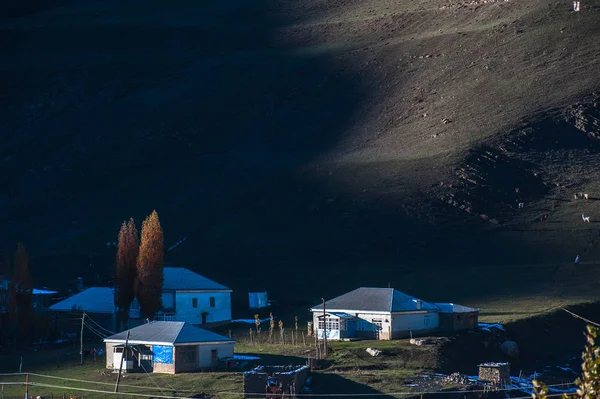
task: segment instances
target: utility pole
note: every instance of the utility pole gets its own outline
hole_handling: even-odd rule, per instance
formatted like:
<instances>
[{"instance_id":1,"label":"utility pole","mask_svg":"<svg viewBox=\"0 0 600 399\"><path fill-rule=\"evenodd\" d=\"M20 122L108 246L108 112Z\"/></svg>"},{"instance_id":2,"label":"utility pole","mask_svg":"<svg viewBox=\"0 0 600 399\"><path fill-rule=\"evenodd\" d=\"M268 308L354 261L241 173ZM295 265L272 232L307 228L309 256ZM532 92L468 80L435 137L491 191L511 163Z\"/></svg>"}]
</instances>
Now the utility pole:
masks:
<instances>
[{"instance_id":1,"label":"utility pole","mask_svg":"<svg viewBox=\"0 0 600 399\"><path fill-rule=\"evenodd\" d=\"M83 345L83 341L84 323L86 314L83 312L81 320L80 340L80 364L82 365L84 364Z\"/></svg>"},{"instance_id":2,"label":"utility pole","mask_svg":"<svg viewBox=\"0 0 600 399\"><path fill-rule=\"evenodd\" d=\"M122 369L124 357L125 357L127 352L128 342L130 332L128 330L127 332L125 344L121 358L118 376L117 379L114 392L117 393L121 376Z\"/></svg>"},{"instance_id":3,"label":"utility pole","mask_svg":"<svg viewBox=\"0 0 600 399\"><path fill-rule=\"evenodd\" d=\"M326 358L327 354L327 334L326 315L326 302L324 298L322 298L323 304L323 320L324 326L323 333L324 331L323 337L324 349L323 354L323 358Z\"/></svg>"}]
</instances>

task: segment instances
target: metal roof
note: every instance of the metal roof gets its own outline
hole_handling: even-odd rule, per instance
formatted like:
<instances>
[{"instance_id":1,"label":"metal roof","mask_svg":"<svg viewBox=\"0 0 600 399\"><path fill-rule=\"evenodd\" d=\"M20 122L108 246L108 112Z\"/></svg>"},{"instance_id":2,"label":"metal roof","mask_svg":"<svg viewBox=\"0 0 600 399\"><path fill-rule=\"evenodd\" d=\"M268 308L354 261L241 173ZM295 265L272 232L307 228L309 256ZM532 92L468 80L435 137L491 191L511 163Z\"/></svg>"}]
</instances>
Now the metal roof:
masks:
<instances>
[{"instance_id":1,"label":"metal roof","mask_svg":"<svg viewBox=\"0 0 600 399\"><path fill-rule=\"evenodd\" d=\"M154 321L108 337L104 339L105 342L112 341L125 342L128 331L130 333L129 340L130 343L144 343L148 342L170 344L174 345L178 344L210 342L234 342L233 339L215 333L195 326L185 322L161 321Z\"/></svg>"},{"instance_id":2,"label":"metal roof","mask_svg":"<svg viewBox=\"0 0 600 399\"><path fill-rule=\"evenodd\" d=\"M163 286L163 290L230 290L229 288L194 272L181 267L164 267L163 272L164 279Z\"/></svg>"},{"instance_id":3,"label":"metal roof","mask_svg":"<svg viewBox=\"0 0 600 399\"><path fill-rule=\"evenodd\" d=\"M49 309L53 311L68 311L77 310L92 313L114 313L114 298L113 289L109 287L91 287L59 302L49 307Z\"/></svg>"},{"instance_id":4,"label":"metal roof","mask_svg":"<svg viewBox=\"0 0 600 399\"><path fill-rule=\"evenodd\" d=\"M479 310L479 309L469 307L452 303L434 303L435 306L439 308L440 313L464 313L475 312Z\"/></svg>"},{"instance_id":5,"label":"metal roof","mask_svg":"<svg viewBox=\"0 0 600 399\"><path fill-rule=\"evenodd\" d=\"M75 308L79 310L94 313L114 313L114 293L113 288L107 287L91 287L51 306L49 310L58 311L71 311ZM178 267L164 267L163 272L164 279L163 284L163 291L204 290L230 290L226 287L194 272L184 268Z\"/></svg>"},{"instance_id":6,"label":"metal roof","mask_svg":"<svg viewBox=\"0 0 600 399\"><path fill-rule=\"evenodd\" d=\"M406 312L424 310L438 311L437 307L430 303L423 301L394 289L388 288L361 287L325 302L326 311L331 310L359 311L392 312ZM310 310L317 311L322 310L322 305L316 305ZM421 301L421 309L418 308L418 301Z\"/></svg>"}]
</instances>

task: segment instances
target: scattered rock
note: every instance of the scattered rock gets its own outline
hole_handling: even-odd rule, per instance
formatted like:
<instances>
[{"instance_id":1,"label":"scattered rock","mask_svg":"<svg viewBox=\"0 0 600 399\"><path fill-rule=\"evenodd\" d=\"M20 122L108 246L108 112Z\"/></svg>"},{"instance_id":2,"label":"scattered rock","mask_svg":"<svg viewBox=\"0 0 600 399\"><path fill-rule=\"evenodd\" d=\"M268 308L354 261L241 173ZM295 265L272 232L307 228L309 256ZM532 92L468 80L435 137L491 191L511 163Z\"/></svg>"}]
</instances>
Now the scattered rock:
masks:
<instances>
[{"instance_id":1,"label":"scattered rock","mask_svg":"<svg viewBox=\"0 0 600 399\"><path fill-rule=\"evenodd\" d=\"M370 355L375 357L380 355L382 352L379 350L371 348L367 348L366 350Z\"/></svg>"},{"instance_id":2,"label":"scattered rock","mask_svg":"<svg viewBox=\"0 0 600 399\"><path fill-rule=\"evenodd\" d=\"M443 124L447 124L451 122L451 120L447 118L443 118L442 120Z\"/></svg>"},{"instance_id":3,"label":"scattered rock","mask_svg":"<svg viewBox=\"0 0 600 399\"><path fill-rule=\"evenodd\" d=\"M456 372L447 376L443 379L445 383L458 384L469 384L470 382L468 376L462 374L457 372Z\"/></svg>"}]
</instances>

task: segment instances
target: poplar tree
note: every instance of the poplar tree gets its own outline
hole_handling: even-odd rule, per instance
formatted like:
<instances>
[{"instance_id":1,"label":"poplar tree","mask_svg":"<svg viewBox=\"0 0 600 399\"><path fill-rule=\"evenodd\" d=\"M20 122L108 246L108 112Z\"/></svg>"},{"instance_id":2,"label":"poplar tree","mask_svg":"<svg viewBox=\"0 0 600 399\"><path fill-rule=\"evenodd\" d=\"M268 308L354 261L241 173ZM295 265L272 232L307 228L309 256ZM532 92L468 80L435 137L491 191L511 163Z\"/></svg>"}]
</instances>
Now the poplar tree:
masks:
<instances>
[{"instance_id":1,"label":"poplar tree","mask_svg":"<svg viewBox=\"0 0 600 399\"><path fill-rule=\"evenodd\" d=\"M18 243L17 249L14 255L13 262L13 272L11 288L9 295L13 296L14 303L11 305L13 313L13 320L16 321L17 331L19 340L25 341L30 337L33 320L33 311L32 296L33 284L30 278L29 267L29 262L28 255L25 248L22 243Z\"/></svg>"},{"instance_id":2,"label":"poplar tree","mask_svg":"<svg viewBox=\"0 0 600 399\"><path fill-rule=\"evenodd\" d=\"M140 247L137 259L137 274L135 294L140 306L140 312L144 317L151 318L161 309L162 302L161 298L162 292L164 248L163 233L157 212L153 211L142 223Z\"/></svg>"},{"instance_id":3,"label":"poplar tree","mask_svg":"<svg viewBox=\"0 0 600 399\"><path fill-rule=\"evenodd\" d=\"M115 304L118 310L117 331L121 322L127 330L128 324L130 307L135 297L134 290L134 285L137 272L136 264L139 250L139 242L137 229L133 217L127 222L123 222L118 236L118 244L116 258L115 287Z\"/></svg>"}]
</instances>

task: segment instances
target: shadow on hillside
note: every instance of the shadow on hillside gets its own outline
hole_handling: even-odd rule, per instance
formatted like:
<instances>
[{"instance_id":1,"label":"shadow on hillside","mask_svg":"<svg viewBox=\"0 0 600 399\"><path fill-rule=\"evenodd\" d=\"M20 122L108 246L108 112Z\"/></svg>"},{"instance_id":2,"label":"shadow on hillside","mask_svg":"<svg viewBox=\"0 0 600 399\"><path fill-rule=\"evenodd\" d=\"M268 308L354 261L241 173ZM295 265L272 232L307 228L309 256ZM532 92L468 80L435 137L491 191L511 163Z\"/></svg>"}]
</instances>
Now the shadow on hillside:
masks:
<instances>
[{"instance_id":1,"label":"shadow on hillside","mask_svg":"<svg viewBox=\"0 0 600 399\"><path fill-rule=\"evenodd\" d=\"M28 27L25 17L6 56L16 55L24 64L6 71L7 95L16 110L7 111L7 132L0 155L3 160L0 183L9 188L0 197L2 230L0 240L12 251L14 241L23 240L30 251L32 276L36 284L62 288L80 275L90 287L113 275L115 250L105 244L115 241L120 222L132 216L139 222L154 208L160 213L167 247L184 236L189 239L168 255L167 260L201 273L233 289L235 305L247 307L247 289L268 289L270 298L298 310L362 285L391 286L425 298L452 301L461 295L495 294L517 285L513 292L530 290L529 283L499 270L461 275L463 267L490 263L539 262L539 252L531 251L526 242L471 230L483 226L481 220L458 214L450 231L428 219L441 209L423 208L430 199L423 193L407 199L399 194L391 198L368 197L371 182L396 189L400 184L395 180L380 182L378 172L367 163L356 168L369 171L368 179L360 180L353 169L320 162L344 138L375 91L354 69L353 61L347 61L333 39L319 37L308 17L323 5L316 1L262 0L251 2L156 2L130 1L124 10L120 1L110 1L80 5L55 21L53 15ZM420 167L408 161L398 166L398 174Z\"/></svg>"},{"instance_id":2,"label":"shadow on hillside","mask_svg":"<svg viewBox=\"0 0 600 399\"><path fill-rule=\"evenodd\" d=\"M395 396L384 395L379 391L370 387L367 385L355 382L345 378L342 375L329 373L313 373L311 382L309 383L310 392L321 395L330 394L334 396L340 396L344 394L348 394L359 395L363 398L373 399L380 398L392 398ZM377 378L380 383L382 378ZM369 396L371 394L374 396Z\"/></svg>"},{"instance_id":3,"label":"shadow on hillside","mask_svg":"<svg viewBox=\"0 0 600 399\"><path fill-rule=\"evenodd\" d=\"M70 0L4 0L0 6L0 15L10 18L13 17L22 17L28 15L33 14L56 7L68 4L72 1Z\"/></svg>"}]
</instances>

